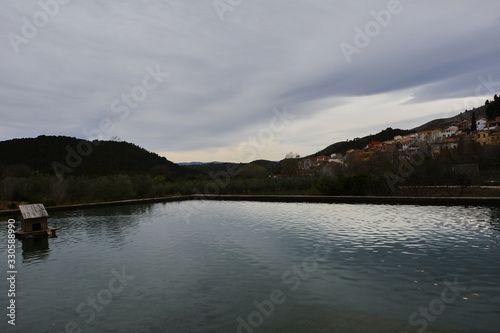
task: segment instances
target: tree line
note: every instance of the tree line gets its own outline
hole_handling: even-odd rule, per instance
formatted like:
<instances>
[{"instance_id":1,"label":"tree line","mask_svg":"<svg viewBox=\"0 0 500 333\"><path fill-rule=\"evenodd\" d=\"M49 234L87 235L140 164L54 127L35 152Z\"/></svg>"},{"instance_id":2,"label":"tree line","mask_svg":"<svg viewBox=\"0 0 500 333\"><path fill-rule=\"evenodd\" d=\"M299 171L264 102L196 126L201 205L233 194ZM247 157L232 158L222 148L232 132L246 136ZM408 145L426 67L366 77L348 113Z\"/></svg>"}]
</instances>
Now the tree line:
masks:
<instances>
[{"instance_id":1,"label":"tree line","mask_svg":"<svg viewBox=\"0 0 500 333\"><path fill-rule=\"evenodd\" d=\"M170 181L165 176L133 175L120 174L97 177L79 176L68 176L62 179L54 175L39 175L28 177L5 177L0 179L0 200L6 203L11 208L16 208L20 202L35 203L43 203L48 206L133 199L161 197L178 195L207 194L301 194L306 195L319 193L312 191L317 177L298 177L276 178L265 177L255 178L233 177L225 181L212 178Z\"/></svg>"},{"instance_id":2,"label":"tree line","mask_svg":"<svg viewBox=\"0 0 500 333\"><path fill-rule=\"evenodd\" d=\"M486 109L486 114L489 121L491 121L500 116L500 99L498 95L494 95L494 97L492 101L487 100L485 103Z\"/></svg>"}]
</instances>

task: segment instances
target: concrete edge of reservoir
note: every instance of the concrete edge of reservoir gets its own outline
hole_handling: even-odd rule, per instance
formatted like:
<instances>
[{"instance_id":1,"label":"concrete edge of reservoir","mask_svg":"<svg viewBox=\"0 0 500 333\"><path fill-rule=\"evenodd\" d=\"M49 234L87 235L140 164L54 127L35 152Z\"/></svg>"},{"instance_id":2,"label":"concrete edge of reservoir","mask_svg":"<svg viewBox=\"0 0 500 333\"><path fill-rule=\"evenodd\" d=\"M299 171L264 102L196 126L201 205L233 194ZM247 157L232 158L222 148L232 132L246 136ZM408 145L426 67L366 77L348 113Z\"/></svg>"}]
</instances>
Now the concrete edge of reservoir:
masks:
<instances>
[{"instance_id":1,"label":"concrete edge of reservoir","mask_svg":"<svg viewBox=\"0 0 500 333\"><path fill-rule=\"evenodd\" d=\"M295 195L201 195L188 195L138 199L80 204L46 207L48 212L57 211L103 207L148 203L168 202L194 200L244 201L276 202L295 203L293 202L310 203L337 203L360 204L383 204L406 205L477 205L500 206L500 197L407 197L385 196L317 196ZM19 209L13 209L9 210L0 210L0 216L15 216L19 214Z\"/></svg>"}]
</instances>

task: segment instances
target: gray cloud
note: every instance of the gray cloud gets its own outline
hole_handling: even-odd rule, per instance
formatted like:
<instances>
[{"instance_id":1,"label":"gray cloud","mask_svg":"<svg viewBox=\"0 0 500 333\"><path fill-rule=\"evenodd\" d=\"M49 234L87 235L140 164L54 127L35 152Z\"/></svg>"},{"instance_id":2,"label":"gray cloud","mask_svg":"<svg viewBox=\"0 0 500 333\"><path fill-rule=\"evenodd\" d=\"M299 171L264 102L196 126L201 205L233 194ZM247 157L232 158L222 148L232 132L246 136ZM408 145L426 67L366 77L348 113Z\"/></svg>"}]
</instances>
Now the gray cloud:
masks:
<instances>
[{"instance_id":1,"label":"gray cloud","mask_svg":"<svg viewBox=\"0 0 500 333\"><path fill-rule=\"evenodd\" d=\"M297 114L296 123L276 140L279 153L283 155L292 148L297 151L320 148L328 140L335 140L337 136L312 138L307 132L316 125L318 133L337 132L345 139L345 130L325 120L325 114L335 113L341 118L347 107L354 108L361 97L385 94L407 96L407 102L388 110L399 118L412 104L435 103L474 96L479 76L492 75L499 82L500 73L498 33L500 26L498 1L401 1L401 11L363 48L347 62L340 48L342 42L354 45L355 27L362 29L374 19L370 11L386 10L389 1L326 2L322 1L247 1L225 13L221 22L212 1L119 1L89 2L74 0L60 7L56 15L15 53L8 38L10 31L22 37L23 17L32 22L34 14L41 11L38 1L15 1L3 1L0 22L2 36L0 54L3 61L0 71L0 139L55 134L84 137L83 131L98 128L102 118L112 119L115 129L108 137L116 135L154 151L175 154L186 160L240 159L232 146L267 125L272 117L272 109L286 106ZM112 108L112 102L142 83L148 66L170 73L146 98L123 119ZM200 156L203 149L225 151L218 156ZM379 116L363 105L366 110L366 120ZM409 125L415 117L413 113L407 117ZM276 160L283 156L262 156ZM360 136L353 130L351 137ZM398 118L398 123L404 124L404 119Z\"/></svg>"}]
</instances>

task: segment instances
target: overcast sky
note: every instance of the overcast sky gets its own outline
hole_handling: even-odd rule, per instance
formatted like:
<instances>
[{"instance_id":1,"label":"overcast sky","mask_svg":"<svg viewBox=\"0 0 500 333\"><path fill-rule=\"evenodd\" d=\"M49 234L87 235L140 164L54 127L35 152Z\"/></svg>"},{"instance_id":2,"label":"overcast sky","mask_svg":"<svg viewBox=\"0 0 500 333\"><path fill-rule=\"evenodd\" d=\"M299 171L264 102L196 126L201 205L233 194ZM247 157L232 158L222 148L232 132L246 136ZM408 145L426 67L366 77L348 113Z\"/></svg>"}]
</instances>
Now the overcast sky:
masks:
<instances>
[{"instance_id":1,"label":"overcast sky","mask_svg":"<svg viewBox=\"0 0 500 333\"><path fill-rule=\"evenodd\" d=\"M228 161L245 162L256 159L281 160L290 150L303 156L311 154L335 142L375 133L387 127L412 128L435 118L448 117L481 104L500 90L500 0L401 1L253 0L160 1L0 0L0 29L2 33L0 48L0 140L41 135L61 135L108 139L116 136L162 155L175 162L204 161Z\"/></svg>"}]
</instances>

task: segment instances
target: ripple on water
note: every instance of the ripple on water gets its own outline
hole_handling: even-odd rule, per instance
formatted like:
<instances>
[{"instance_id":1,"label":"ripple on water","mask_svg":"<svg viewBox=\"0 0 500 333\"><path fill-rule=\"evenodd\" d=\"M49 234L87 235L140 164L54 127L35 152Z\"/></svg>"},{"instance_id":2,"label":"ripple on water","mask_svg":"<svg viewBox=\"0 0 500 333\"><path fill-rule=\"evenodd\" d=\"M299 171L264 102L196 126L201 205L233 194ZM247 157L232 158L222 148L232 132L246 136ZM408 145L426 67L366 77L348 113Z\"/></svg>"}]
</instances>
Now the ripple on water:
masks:
<instances>
[{"instance_id":1,"label":"ripple on water","mask_svg":"<svg viewBox=\"0 0 500 333\"><path fill-rule=\"evenodd\" d=\"M498 284L500 247L500 212L497 208L477 207L439 207L333 204L299 204L248 202L203 202L203 208L185 219L186 202L97 209L52 214L51 219L58 229L59 238L50 239L46 249L37 248L32 251L19 245L18 250L25 260L19 269L22 274L22 287L19 298L24 311L36 319L25 318L21 325L37 325L41 332L63 331L65 322L74 317L74 309L81 302L107 288L115 270L121 272L122 268L135 277L121 292L113 295L102 313L98 313L90 328L97 332L110 330L146 332L163 331L197 332L210 331L236 331L238 315L244 317L255 310L254 301L269 299L272 290L281 290L288 300L280 309L306 305L340 309L407 321L410 315L439 296L446 281L457 281L464 290L463 295L436 318L435 325L475 332L496 332L500 295ZM262 325L263 332L273 320L286 322L289 318L275 315ZM290 279L283 279L284 272Z\"/></svg>"}]
</instances>

